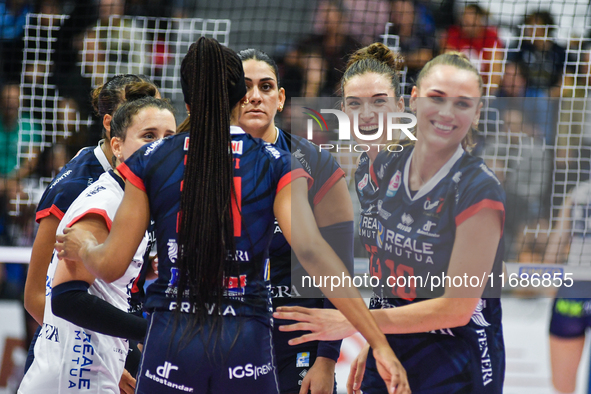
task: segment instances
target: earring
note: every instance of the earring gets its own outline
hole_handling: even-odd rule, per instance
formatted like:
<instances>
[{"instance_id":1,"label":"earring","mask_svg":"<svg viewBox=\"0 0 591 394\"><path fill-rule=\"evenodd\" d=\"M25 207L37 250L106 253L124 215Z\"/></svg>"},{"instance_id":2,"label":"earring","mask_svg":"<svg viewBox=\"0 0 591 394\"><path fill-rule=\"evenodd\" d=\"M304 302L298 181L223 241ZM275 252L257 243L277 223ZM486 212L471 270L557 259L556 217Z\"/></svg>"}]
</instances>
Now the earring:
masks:
<instances>
[{"instance_id":1,"label":"earring","mask_svg":"<svg viewBox=\"0 0 591 394\"><path fill-rule=\"evenodd\" d=\"M282 112L283 108L283 105L282 104L278 107L278 111L281 112Z\"/></svg>"},{"instance_id":2,"label":"earring","mask_svg":"<svg viewBox=\"0 0 591 394\"><path fill-rule=\"evenodd\" d=\"M190 117L190 113L191 112L187 111L187 116Z\"/></svg>"},{"instance_id":3,"label":"earring","mask_svg":"<svg viewBox=\"0 0 591 394\"><path fill-rule=\"evenodd\" d=\"M247 100L245 100L241 106L243 108L247 107L246 106L249 102L248 98Z\"/></svg>"}]
</instances>

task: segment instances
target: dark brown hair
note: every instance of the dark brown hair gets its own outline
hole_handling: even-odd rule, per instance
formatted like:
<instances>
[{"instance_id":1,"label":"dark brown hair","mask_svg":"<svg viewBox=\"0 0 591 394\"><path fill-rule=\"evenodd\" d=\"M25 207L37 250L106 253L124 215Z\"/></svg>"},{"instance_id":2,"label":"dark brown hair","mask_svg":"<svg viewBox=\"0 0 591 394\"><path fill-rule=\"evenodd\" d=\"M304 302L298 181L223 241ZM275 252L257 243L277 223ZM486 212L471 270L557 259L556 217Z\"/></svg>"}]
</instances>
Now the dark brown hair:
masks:
<instances>
[{"instance_id":1,"label":"dark brown hair","mask_svg":"<svg viewBox=\"0 0 591 394\"><path fill-rule=\"evenodd\" d=\"M396 98L400 96L400 79L399 72L403 63L403 57L399 54L394 52L382 43L375 43L358 50L351 55L347 64L346 69L341 80L341 91L344 96L344 85L354 76L372 72L377 74L384 75L391 81L391 85L394 90Z\"/></svg>"},{"instance_id":2,"label":"dark brown hair","mask_svg":"<svg viewBox=\"0 0 591 394\"><path fill-rule=\"evenodd\" d=\"M201 326L208 314L207 304L213 311L211 318L216 319L221 311L224 287L224 273L228 258L235 255L235 246L231 199L235 196L233 188L233 158L231 150L230 121L231 109L246 95L246 89L242 64L236 53L212 39L202 37L191 46L181 64L181 77L185 102L189 104L191 117L189 132L190 140L184 174L180 205L179 248L179 258L177 264L179 271L177 313L183 300L188 300L195 309L193 316L193 327Z\"/></svg>"}]
</instances>

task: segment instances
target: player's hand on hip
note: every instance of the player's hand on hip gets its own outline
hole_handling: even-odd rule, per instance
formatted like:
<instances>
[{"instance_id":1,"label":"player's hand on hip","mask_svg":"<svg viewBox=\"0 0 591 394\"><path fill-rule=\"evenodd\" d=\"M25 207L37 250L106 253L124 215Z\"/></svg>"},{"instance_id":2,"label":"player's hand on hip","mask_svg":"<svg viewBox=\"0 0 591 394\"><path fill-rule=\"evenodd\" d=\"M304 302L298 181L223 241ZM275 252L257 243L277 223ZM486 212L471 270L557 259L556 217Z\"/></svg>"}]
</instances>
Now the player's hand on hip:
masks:
<instances>
[{"instance_id":1,"label":"player's hand on hip","mask_svg":"<svg viewBox=\"0 0 591 394\"><path fill-rule=\"evenodd\" d=\"M372 349L374 358L375 358L378 371L385 383L388 389L388 393L393 394L410 394L411 392L405 369L397 358L392 350L389 346L381 346Z\"/></svg>"},{"instance_id":2,"label":"player's hand on hip","mask_svg":"<svg viewBox=\"0 0 591 394\"><path fill-rule=\"evenodd\" d=\"M342 339L354 334L356 331L349 321L344 317L342 313L335 309L328 309L308 308L296 306L294 307L279 307L273 315L274 318L288 320L294 320L299 322L292 324L279 326L279 330L284 332L299 331L311 331L311 333L300 336L289 341L290 346L317 340L328 341Z\"/></svg>"},{"instance_id":3,"label":"player's hand on hip","mask_svg":"<svg viewBox=\"0 0 591 394\"><path fill-rule=\"evenodd\" d=\"M355 359L351 364L346 386L347 390L347 394L362 394L360 389L364 374L365 370L368 353L370 348L369 344L366 344Z\"/></svg>"}]
</instances>

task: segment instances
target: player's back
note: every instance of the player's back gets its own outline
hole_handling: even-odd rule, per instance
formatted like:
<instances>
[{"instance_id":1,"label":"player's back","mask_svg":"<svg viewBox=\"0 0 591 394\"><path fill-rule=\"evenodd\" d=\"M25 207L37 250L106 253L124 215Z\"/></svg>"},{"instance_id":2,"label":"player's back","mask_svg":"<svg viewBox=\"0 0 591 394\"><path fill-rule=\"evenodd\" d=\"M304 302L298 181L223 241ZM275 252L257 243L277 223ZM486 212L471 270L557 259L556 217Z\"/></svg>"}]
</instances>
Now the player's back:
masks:
<instances>
[{"instance_id":1,"label":"player's back","mask_svg":"<svg viewBox=\"0 0 591 394\"><path fill-rule=\"evenodd\" d=\"M232 198L236 251L234 269L227 279L227 307L222 308L222 313L269 316L267 283L269 275L268 249L274 227L273 205L276 193L296 177L306 175L301 168L291 171L290 154L260 140L253 138L237 127L232 127L232 148L234 160L234 187L236 199ZM155 226L159 260L159 278L148 289L146 309L171 310L176 308L176 283L178 272L176 265L178 254L178 217L186 156L189 145L189 136L185 132L151 144L141 149L120 168L126 178L147 193ZM191 312L189 304L181 306L181 310Z\"/></svg>"}]
</instances>

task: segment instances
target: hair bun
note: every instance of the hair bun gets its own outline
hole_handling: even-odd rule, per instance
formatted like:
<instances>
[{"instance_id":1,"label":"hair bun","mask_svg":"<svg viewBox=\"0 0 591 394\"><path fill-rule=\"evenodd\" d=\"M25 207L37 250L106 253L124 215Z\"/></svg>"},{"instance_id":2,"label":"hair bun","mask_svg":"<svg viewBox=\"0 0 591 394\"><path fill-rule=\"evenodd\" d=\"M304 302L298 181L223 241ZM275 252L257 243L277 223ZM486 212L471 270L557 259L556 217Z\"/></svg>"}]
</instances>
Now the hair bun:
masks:
<instances>
[{"instance_id":1,"label":"hair bun","mask_svg":"<svg viewBox=\"0 0 591 394\"><path fill-rule=\"evenodd\" d=\"M126 101L133 101L147 96L151 97L155 97L157 94L157 90L156 86L150 83L143 81L137 82L128 84L125 88L125 97Z\"/></svg>"},{"instance_id":2,"label":"hair bun","mask_svg":"<svg viewBox=\"0 0 591 394\"><path fill-rule=\"evenodd\" d=\"M377 42L358 50L350 56L347 68L348 68L355 63L367 59L374 59L381 63L385 64L393 70L400 71L403 65L403 57L399 54L391 50L384 44Z\"/></svg>"}]
</instances>

